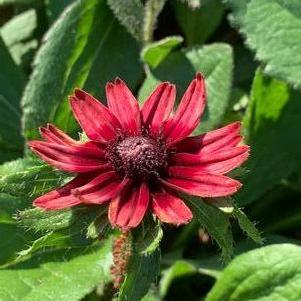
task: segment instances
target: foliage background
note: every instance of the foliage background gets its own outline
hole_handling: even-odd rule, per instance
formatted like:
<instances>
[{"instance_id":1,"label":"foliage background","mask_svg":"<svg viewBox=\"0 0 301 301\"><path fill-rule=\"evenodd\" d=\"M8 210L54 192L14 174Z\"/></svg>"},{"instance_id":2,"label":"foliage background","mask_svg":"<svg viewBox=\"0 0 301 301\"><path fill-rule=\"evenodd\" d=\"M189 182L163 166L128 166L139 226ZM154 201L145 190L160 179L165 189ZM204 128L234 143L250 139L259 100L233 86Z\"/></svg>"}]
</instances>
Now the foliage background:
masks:
<instances>
[{"instance_id":1,"label":"foliage background","mask_svg":"<svg viewBox=\"0 0 301 301\"><path fill-rule=\"evenodd\" d=\"M301 250L300 246L301 204L301 169L301 0L50 0L0 0L0 276L0 301L32 301L45 299L51 301L141 300L148 301L152 300L259 301L301 301ZM32 198L68 181L68 176L45 165L34 157L26 148L26 140L38 137L38 127L50 121L77 138L79 129L72 116L66 100L75 87L82 87L104 101L104 84L118 75L124 79L142 102L151 90L161 81L168 80L177 84L178 99L197 71L204 72L208 89L208 106L203 122L195 133L200 133L237 120L241 120L246 141L251 147L251 156L244 168L237 171L236 175L244 184L243 189L235 196L235 200L224 200L211 206L195 199L186 200L194 212L195 220L185 227L175 228L160 224L149 218L132 235L133 251L127 275L119 293L114 292L109 270L112 263L112 242L117 233L109 228L104 208L80 208L50 213L45 213L31 207ZM255 221L262 236L250 221Z\"/></svg>"}]
</instances>

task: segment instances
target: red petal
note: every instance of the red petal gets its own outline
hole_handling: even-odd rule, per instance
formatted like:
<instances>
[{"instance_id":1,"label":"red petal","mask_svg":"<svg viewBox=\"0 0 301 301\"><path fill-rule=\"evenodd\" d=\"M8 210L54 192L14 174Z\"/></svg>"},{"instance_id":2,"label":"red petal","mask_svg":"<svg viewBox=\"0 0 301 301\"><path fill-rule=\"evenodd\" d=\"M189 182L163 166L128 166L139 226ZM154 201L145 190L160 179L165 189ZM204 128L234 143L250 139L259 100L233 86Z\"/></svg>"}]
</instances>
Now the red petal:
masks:
<instances>
[{"instance_id":1,"label":"red petal","mask_svg":"<svg viewBox=\"0 0 301 301\"><path fill-rule=\"evenodd\" d=\"M80 194L79 197L83 203L88 204L101 204L114 198L127 186L130 184L130 179L126 178L122 181L117 180L109 181L105 181L99 185L99 186L96 191L85 194ZM76 195L79 191L75 191Z\"/></svg>"},{"instance_id":2,"label":"red petal","mask_svg":"<svg viewBox=\"0 0 301 301\"><path fill-rule=\"evenodd\" d=\"M188 223L192 218L192 214L189 208L185 204L182 199L181 199L175 195L170 193L165 192L163 193L156 193L153 195L152 206L153 211L156 215L162 222L169 223L177 225L184 224Z\"/></svg>"},{"instance_id":3,"label":"red petal","mask_svg":"<svg viewBox=\"0 0 301 301\"><path fill-rule=\"evenodd\" d=\"M80 204L81 202L80 200L71 194L71 190L79 187L85 184L95 176L88 174L83 174L85 175L80 175L62 187L51 191L36 199L33 201L34 206L42 208L49 210L54 210L66 208L74 206Z\"/></svg>"},{"instance_id":4,"label":"red petal","mask_svg":"<svg viewBox=\"0 0 301 301\"><path fill-rule=\"evenodd\" d=\"M174 103L176 94L175 86L170 84L166 82L159 85L155 90L149 97L145 102L142 109L142 114L143 122L146 127L151 129L151 133L154 134L158 133L158 132L162 126L162 123L167 120L173 108Z\"/></svg>"},{"instance_id":5,"label":"red petal","mask_svg":"<svg viewBox=\"0 0 301 301\"><path fill-rule=\"evenodd\" d=\"M197 170L193 168L185 167L187 168L182 167L177 169L172 170L171 176L165 181L161 180L163 184L170 188L192 195L203 197L218 197L232 195L241 187L241 183L228 177L221 175L217 175L202 173Z\"/></svg>"},{"instance_id":6,"label":"red petal","mask_svg":"<svg viewBox=\"0 0 301 301\"><path fill-rule=\"evenodd\" d=\"M28 144L34 152L40 156L43 160L59 169L66 171L73 172L85 172L95 170L100 170L108 167L109 165L105 163L104 158L105 154L104 150L92 142L84 143L80 145L61 145L54 143L45 142L41 141L30 141Z\"/></svg>"},{"instance_id":7,"label":"red petal","mask_svg":"<svg viewBox=\"0 0 301 301\"><path fill-rule=\"evenodd\" d=\"M48 123L46 128L42 127L40 127L40 133L41 135L46 141L51 142L68 145L75 145L79 143L80 142L78 142L59 129L54 126L54 125L49 124Z\"/></svg>"},{"instance_id":8,"label":"red petal","mask_svg":"<svg viewBox=\"0 0 301 301\"><path fill-rule=\"evenodd\" d=\"M216 130L200 135L186 138L180 142L177 146L177 152L197 153L205 151L208 152L215 152L213 151L229 148L236 146L241 142L242 138L240 134L241 124L240 122L235 122Z\"/></svg>"},{"instance_id":9,"label":"red petal","mask_svg":"<svg viewBox=\"0 0 301 301\"><path fill-rule=\"evenodd\" d=\"M149 201L149 193L148 186L144 183L138 188L128 189L120 194L120 195L111 201L109 208L109 219L112 225L119 227L125 230L138 226L142 220L148 207Z\"/></svg>"},{"instance_id":10,"label":"red petal","mask_svg":"<svg viewBox=\"0 0 301 301\"><path fill-rule=\"evenodd\" d=\"M245 145L244 146L236 147L214 152L214 153L203 154L202 151L200 154L196 154L180 153L176 154L171 158L170 163L171 165L180 166L192 166L202 172L207 173L212 173L223 174L227 173L235 168L239 166L248 158L249 154L249 147Z\"/></svg>"},{"instance_id":11,"label":"red petal","mask_svg":"<svg viewBox=\"0 0 301 301\"><path fill-rule=\"evenodd\" d=\"M103 104L98 101L91 95L81 90L75 90L75 95L70 97L70 103L75 117L89 138L93 140L105 143L115 138L117 133L118 128L122 128L120 124L116 118Z\"/></svg>"},{"instance_id":12,"label":"red petal","mask_svg":"<svg viewBox=\"0 0 301 301\"><path fill-rule=\"evenodd\" d=\"M140 113L139 106L137 101L129 89L121 79L117 78L114 83L108 83L106 86L106 92L108 104L109 109L111 110L121 123L123 130L131 134L137 134L140 130Z\"/></svg>"},{"instance_id":13,"label":"red petal","mask_svg":"<svg viewBox=\"0 0 301 301\"><path fill-rule=\"evenodd\" d=\"M164 133L167 140L169 146L173 145L184 139L186 137L193 132L194 129L198 126L200 119L205 107L205 99L206 95L205 88L205 82L201 74L199 72L195 79L191 83L185 93L175 114L172 118L168 120L164 128Z\"/></svg>"}]
</instances>

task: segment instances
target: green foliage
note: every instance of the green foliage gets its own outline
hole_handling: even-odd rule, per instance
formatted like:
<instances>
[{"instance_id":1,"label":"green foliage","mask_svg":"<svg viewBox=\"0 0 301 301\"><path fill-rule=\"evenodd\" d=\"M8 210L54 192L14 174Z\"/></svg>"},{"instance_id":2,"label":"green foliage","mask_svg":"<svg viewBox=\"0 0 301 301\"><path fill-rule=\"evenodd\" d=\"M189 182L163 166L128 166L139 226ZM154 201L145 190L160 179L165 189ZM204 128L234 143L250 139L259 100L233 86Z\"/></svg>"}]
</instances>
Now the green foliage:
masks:
<instances>
[{"instance_id":1,"label":"green foliage","mask_svg":"<svg viewBox=\"0 0 301 301\"><path fill-rule=\"evenodd\" d=\"M55 251L44 254L44 256L36 256L24 262L4 270L0 270L0 300L12 301L19 300L29 301L40 300L47 296L47 300L64 301L75 301L79 300L94 289L98 285L106 283L110 280L109 269L112 261L111 248L111 240L107 240L98 250L92 250L88 253L85 249Z\"/></svg>"},{"instance_id":2,"label":"green foliage","mask_svg":"<svg viewBox=\"0 0 301 301\"><path fill-rule=\"evenodd\" d=\"M47 16L50 23L52 23L61 15L65 8L73 2L75 1L73 0L59 0L61 1L53 0L45 0L47 5Z\"/></svg>"},{"instance_id":3,"label":"green foliage","mask_svg":"<svg viewBox=\"0 0 301 301\"><path fill-rule=\"evenodd\" d=\"M32 57L34 52L38 45L38 41L34 38L34 32L37 28L37 15L35 9L30 9L20 14L13 18L3 26L1 28L1 33L2 37L12 56L16 64L19 65L21 64L24 65L29 63Z\"/></svg>"},{"instance_id":4,"label":"green foliage","mask_svg":"<svg viewBox=\"0 0 301 301\"><path fill-rule=\"evenodd\" d=\"M244 187L237 197L238 203L242 205L250 203L254 201L276 185L283 179L287 178L292 172L299 169L301 160L301 146L297 138L300 132L300 120L301 106L300 99L301 95L299 91L292 90L283 82L263 76L259 70L255 77L251 93L251 101L244 121L244 125L246 129L247 142L251 145L251 156L246 165L247 169L253 171L246 174L243 178Z\"/></svg>"},{"instance_id":5,"label":"green foliage","mask_svg":"<svg viewBox=\"0 0 301 301\"><path fill-rule=\"evenodd\" d=\"M249 219L247 216L240 208L236 207L235 206L233 214L234 216L237 220L241 229L245 232L248 237L249 237L255 242L259 244L263 244L263 240L259 232L255 226Z\"/></svg>"},{"instance_id":6,"label":"green foliage","mask_svg":"<svg viewBox=\"0 0 301 301\"><path fill-rule=\"evenodd\" d=\"M232 0L226 0L234 11L233 19L234 23L238 24L240 30L246 37L247 46L256 51L256 57L265 64L264 70L267 74L272 75L287 81L296 87L301 87L301 73L300 69L301 57L301 44L297 42L301 34L301 2L298 0L246 0L242 1Z\"/></svg>"},{"instance_id":7,"label":"green foliage","mask_svg":"<svg viewBox=\"0 0 301 301\"><path fill-rule=\"evenodd\" d=\"M222 5L221 0L203 0L200 6L193 9L186 4L178 1L174 1L172 2L176 17L183 32L185 36L186 43L189 45L199 44L203 44L213 33L216 29L220 23L222 19L224 10Z\"/></svg>"},{"instance_id":8,"label":"green foliage","mask_svg":"<svg viewBox=\"0 0 301 301\"><path fill-rule=\"evenodd\" d=\"M2 40L0 35L0 59L1 63L0 78L0 151L0 163L1 163L7 160L11 160L16 158L22 154L23 140L20 134L20 98L25 82L25 77L20 69L16 66L11 57L8 50Z\"/></svg>"},{"instance_id":9,"label":"green foliage","mask_svg":"<svg viewBox=\"0 0 301 301\"><path fill-rule=\"evenodd\" d=\"M118 74L127 81L132 88L140 76L140 65L137 58L137 46L118 24L112 16L104 1L86 1L78 0L71 5L49 31L44 39L44 42L35 59L33 73L23 96L23 106L24 114L23 125L26 138L31 138L37 135L37 127L51 120L65 130L74 131L77 127L71 114L67 98L75 87L85 87L94 94L99 95L99 84L103 86L105 82ZM113 55L118 52L128 56L128 64L121 64L123 56ZM115 40L120 41L120 45L116 47Z\"/></svg>"},{"instance_id":10,"label":"green foliage","mask_svg":"<svg viewBox=\"0 0 301 301\"><path fill-rule=\"evenodd\" d=\"M224 213L217 208L213 206L206 204L202 199L198 198L186 198L188 204L191 208L195 218L201 226L205 228L209 234L216 242L221 249L223 259L226 263L230 260L233 254L233 240L232 233L230 228L230 224L229 217Z\"/></svg>"},{"instance_id":11,"label":"green foliage","mask_svg":"<svg viewBox=\"0 0 301 301\"><path fill-rule=\"evenodd\" d=\"M149 214L149 216L145 218L141 225L137 230L133 232L134 238L134 246L138 254L143 255L147 255L153 253L156 249L160 248L160 243L163 237L163 231L161 227L161 223L157 220L156 222Z\"/></svg>"},{"instance_id":12,"label":"green foliage","mask_svg":"<svg viewBox=\"0 0 301 301\"><path fill-rule=\"evenodd\" d=\"M301 260L301 247L291 244L279 244L277 245L272 245L260 248L238 256L224 271L222 275L218 280L206 299L206 301L217 301L224 300L231 301L238 300L243 301L256 300L260 301L271 300L275 301L290 300L300 300L301 288L300 284L301 272L300 266Z\"/></svg>"},{"instance_id":13,"label":"green foliage","mask_svg":"<svg viewBox=\"0 0 301 301\"><path fill-rule=\"evenodd\" d=\"M70 225L70 220L72 217L72 211L70 210L50 211L46 211L39 208L32 209L28 209L18 212L17 216L17 220L23 227L39 232L45 232L54 231L66 228Z\"/></svg>"},{"instance_id":14,"label":"green foliage","mask_svg":"<svg viewBox=\"0 0 301 301\"><path fill-rule=\"evenodd\" d=\"M142 31L143 25L144 9L141 0L107 0L107 2L116 17L120 22L138 41L142 41Z\"/></svg>"},{"instance_id":15,"label":"green foliage","mask_svg":"<svg viewBox=\"0 0 301 301\"><path fill-rule=\"evenodd\" d=\"M125 279L121 287L120 292L118 298L119 301L139 301L148 291L150 287L152 282L155 281L159 273L160 267L160 252L158 249L153 252L149 254L145 255L141 255L134 250L129 263L127 270L127 274Z\"/></svg>"},{"instance_id":16,"label":"green foliage","mask_svg":"<svg viewBox=\"0 0 301 301\"><path fill-rule=\"evenodd\" d=\"M177 96L181 95L185 90L197 71L201 71L204 75L206 79L208 97L207 98L208 105L200 127L198 128L197 133L211 129L220 124L227 109L231 88L233 62L231 46L224 44L211 44L213 45L184 50L171 53L157 68L151 70L148 75L139 92L139 97L140 101L145 100L146 98L160 81L171 81L177 85Z\"/></svg>"},{"instance_id":17,"label":"green foliage","mask_svg":"<svg viewBox=\"0 0 301 301\"><path fill-rule=\"evenodd\" d=\"M7 193L14 196L18 196L29 197L38 196L49 191L51 188L58 187L66 181L67 176L61 172L55 171L49 166L42 163L36 160L28 159L20 159L3 164L0 167L0 193Z\"/></svg>"},{"instance_id":18,"label":"green foliage","mask_svg":"<svg viewBox=\"0 0 301 301\"><path fill-rule=\"evenodd\" d=\"M144 12L143 33L143 41L146 43L150 43L153 39L153 35L158 17L166 2L166 0L147 0L145 6Z\"/></svg>"},{"instance_id":19,"label":"green foliage","mask_svg":"<svg viewBox=\"0 0 301 301\"><path fill-rule=\"evenodd\" d=\"M128 301L191 300L222 301L283 301L300 300L300 244L301 148L300 137L301 127L301 77L300 66L301 5L299 0L123 0L0 0L0 190L0 301L38 301L46 299L50 301L90 301L121 300ZM38 138L38 127L52 122L80 141L89 140L76 123L69 106L68 97L75 88L82 88L105 103L105 84L118 76L125 80L135 95L139 96L141 105L159 82L168 81L176 84L177 92L176 106L197 71L205 75L207 94L207 108L195 135L235 121L242 121L245 141L250 147L250 157L244 165L230 172L228 176L242 182L243 188L232 197L206 198L187 197L187 202L193 213L193 222L181 227L161 223L151 211L151 197L148 211L140 225L128 233L131 253L125 275L114 274L115 280L111 280L112 240L120 230L112 228L108 219L109 204L71 207L64 210L50 211L31 207L35 198L65 184L75 176L58 171L36 159L27 149L27 140ZM120 290L114 292L112 284L124 279ZM118 268L118 256L114 260L114 268ZM113 253L118 254L118 246ZM223 265L233 259L228 266Z\"/></svg>"},{"instance_id":20,"label":"green foliage","mask_svg":"<svg viewBox=\"0 0 301 301\"><path fill-rule=\"evenodd\" d=\"M183 42L183 38L179 36L175 36L173 37L169 37L156 42L151 43L144 47L141 53L142 60L146 63L152 68L156 68L166 57L173 49Z\"/></svg>"}]
</instances>

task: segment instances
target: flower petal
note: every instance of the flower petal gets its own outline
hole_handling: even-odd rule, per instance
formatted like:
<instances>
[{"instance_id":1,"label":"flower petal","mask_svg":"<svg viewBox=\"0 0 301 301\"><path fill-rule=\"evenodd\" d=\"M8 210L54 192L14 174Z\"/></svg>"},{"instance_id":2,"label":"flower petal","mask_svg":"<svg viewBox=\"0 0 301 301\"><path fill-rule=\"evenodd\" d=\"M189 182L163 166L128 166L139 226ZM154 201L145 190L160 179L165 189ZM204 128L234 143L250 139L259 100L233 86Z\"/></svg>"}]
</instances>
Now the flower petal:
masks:
<instances>
[{"instance_id":1,"label":"flower petal","mask_svg":"<svg viewBox=\"0 0 301 301\"><path fill-rule=\"evenodd\" d=\"M176 94L175 86L166 82L161 84L160 84L145 102L141 111L142 115L143 123L146 128L150 128L152 134L158 133L161 127L163 122L167 120L173 108L174 103Z\"/></svg>"},{"instance_id":2,"label":"flower petal","mask_svg":"<svg viewBox=\"0 0 301 301\"><path fill-rule=\"evenodd\" d=\"M178 225L183 224L187 224L192 218L192 214L190 210L183 201L177 195L166 192L162 193L157 193L153 194L152 203L152 210L161 221L167 223Z\"/></svg>"},{"instance_id":3,"label":"flower petal","mask_svg":"<svg viewBox=\"0 0 301 301\"><path fill-rule=\"evenodd\" d=\"M66 208L74 206L80 204L81 200L72 195L71 194L71 190L75 189L85 184L95 176L92 174L83 174L78 176L68 183L62 187L51 191L41 196L34 200L33 205L37 207L43 208L47 210L54 210Z\"/></svg>"},{"instance_id":4,"label":"flower petal","mask_svg":"<svg viewBox=\"0 0 301 301\"><path fill-rule=\"evenodd\" d=\"M205 88L205 82L203 77L199 72L191 83L185 93L174 116L170 119L169 119L164 127L163 133L167 140L168 146L172 146L182 140L186 137L193 132L194 129L199 125L200 119L205 107L205 99L206 95Z\"/></svg>"},{"instance_id":5,"label":"flower petal","mask_svg":"<svg viewBox=\"0 0 301 301\"><path fill-rule=\"evenodd\" d=\"M74 95L70 97L70 103L75 117L89 138L102 143L106 143L116 137L118 129L122 127L116 118L103 104L98 101L91 95L81 90L77 89Z\"/></svg>"},{"instance_id":6,"label":"flower petal","mask_svg":"<svg viewBox=\"0 0 301 301\"><path fill-rule=\"evenodd\" d=\"M46 141L56 143L68 145L75 145L80 143L73 139L65 133L53 125L51 124L47 124L47 127L40 127L40 133L41 135Z\"/></svg>"},{"instance_id":7,"label":"flower petal","mask_svg":"<svg viewBox=\"0 0 301 301\"><path fill-rule=\"evenodd\" d=\"M95 188L95 191L87 193L82 193L81 194L80 189L78 189L72 193L74 193L81 199L82 203L87 204L102 204L116 197L124 188L130 184L130 180L128 178L124 178L122 181L114 179L110 180L106 179L101 183L99 183L97 187L90 188L89 190L94 190Z\"/></svg>"},{"instance_id":8,"label":"flower petal","mask_svg":"<svg viewBox=\"0 0 301 301\"><path fill-rule=\"evenodd\" d=\"M204 154L201 152L200 154L196 154L180 153L176 154L171 157L170 164L177 167L184 166L192 166L204 173L223 174L227 173L239 166L248 158L249 154L249 146L244 145L244 146L235 147L223 150L217 151L213 153Z\"/></svg>"},{"instance_id":9,"label":"flower petal","mask_svg":"<svg viewBox=\"0 0 301 301\"><path fill-rule=\"evenodd\" d=\"M111 201L109 208L109 219L112 225L119 227L125 230L138 226L142 220L148 208L149 200L149 192L147 184L142 183L139 188L135 188L127 189Z\"/></svg>"},{"instance_id":10,"label":"flower petal","mask_svg":"<svg viewBox=\"0 0 301 301\"><path fill-rule=\"evenodd\" d=\"M104 160L105 153L103 149L92 142L84 143L80 145L62 145L55 143L46 142L40 141L30 141L28 144L34 152L40 156L43 160L59 169L66 171L73 172L85 172L95 170L101 170L110 166Z\"/></svg>"},{"instance_id":11,"label":"flower petal","mask_svg":"<svg viewBox=\"0 0 301 301\"><path fill-rule=\"evenodd\" d=\"M106 91L108 106L110 110L118 119L124 131L131 134L137 134L140 130L140 113L139 106L137 101L125 83L120 79L116 78L114 83L107 83L106 87Z\"/></svg>"},{"instance_id":12,"label":"flower petal","mask_svg":"<svg viewBox=\"0 0 301 301\"><path fill-rule=\"evenodd\" d=\"M177 144L177 152L197 153L202 152L212 152L223 149L230 148L236 146L241 142L242 138L240 134L241 126L241 122L235 122L221 128L201 135L189 137L186 138Z\"/></svg>"},{"instance_id":13,"label":"flower petal","mask_svg":"<svg viewBox=\"0 0 301 301\"><path fill-rule=\"evenodd\" d=\"M178 167L177 169L173 169L170 173L170 177L165 180L161 180L162 183L168 187L188 194L203 197L218 197L232 195L241 187L241 183L228 177L221 175L216 175L205 173L200 172L194 168L184 167Z\"/></svg>"}]
</instances>

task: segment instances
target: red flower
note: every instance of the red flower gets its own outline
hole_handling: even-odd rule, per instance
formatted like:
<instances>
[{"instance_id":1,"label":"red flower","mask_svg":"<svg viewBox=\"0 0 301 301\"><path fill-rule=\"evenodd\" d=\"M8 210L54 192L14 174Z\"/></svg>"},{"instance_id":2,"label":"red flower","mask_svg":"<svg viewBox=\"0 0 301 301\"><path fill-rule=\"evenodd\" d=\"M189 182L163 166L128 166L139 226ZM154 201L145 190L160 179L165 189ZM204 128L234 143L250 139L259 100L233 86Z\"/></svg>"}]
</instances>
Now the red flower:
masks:
<instances>
[{"instance_id":1,"label":"red flower","mask_svg":"<svg viewBox=\"0 0 301 301\"><path fill-rule=\"evenodd\" d=\"M81 204L99 204L109 203L108 217L112 225L125 229L137 227L149 208L163 222L179 225L190 221L193 215L177 192L206 198L232 195L241 187L241 183L224 175L243 163L248 158L249 146L241 145L240 123L234 123L214 131L194 137L188 137L199 124L205 105L205 84L201 74L197 74L185 93L175 113L172 113L176 93L175 86L167 82L160 84L146 101L141 110L135 98L124 82L118 78L114 82L106 85L108 108L84 91L76 90L70 101L75 117L90 140L86 142L77 142L51 124L39 130L45 141L30 141L29 145L44 161L61 170L78 174L71 182L36 199L33 205L50 210L60 209Z\"/></svg>"}]
</instances>

